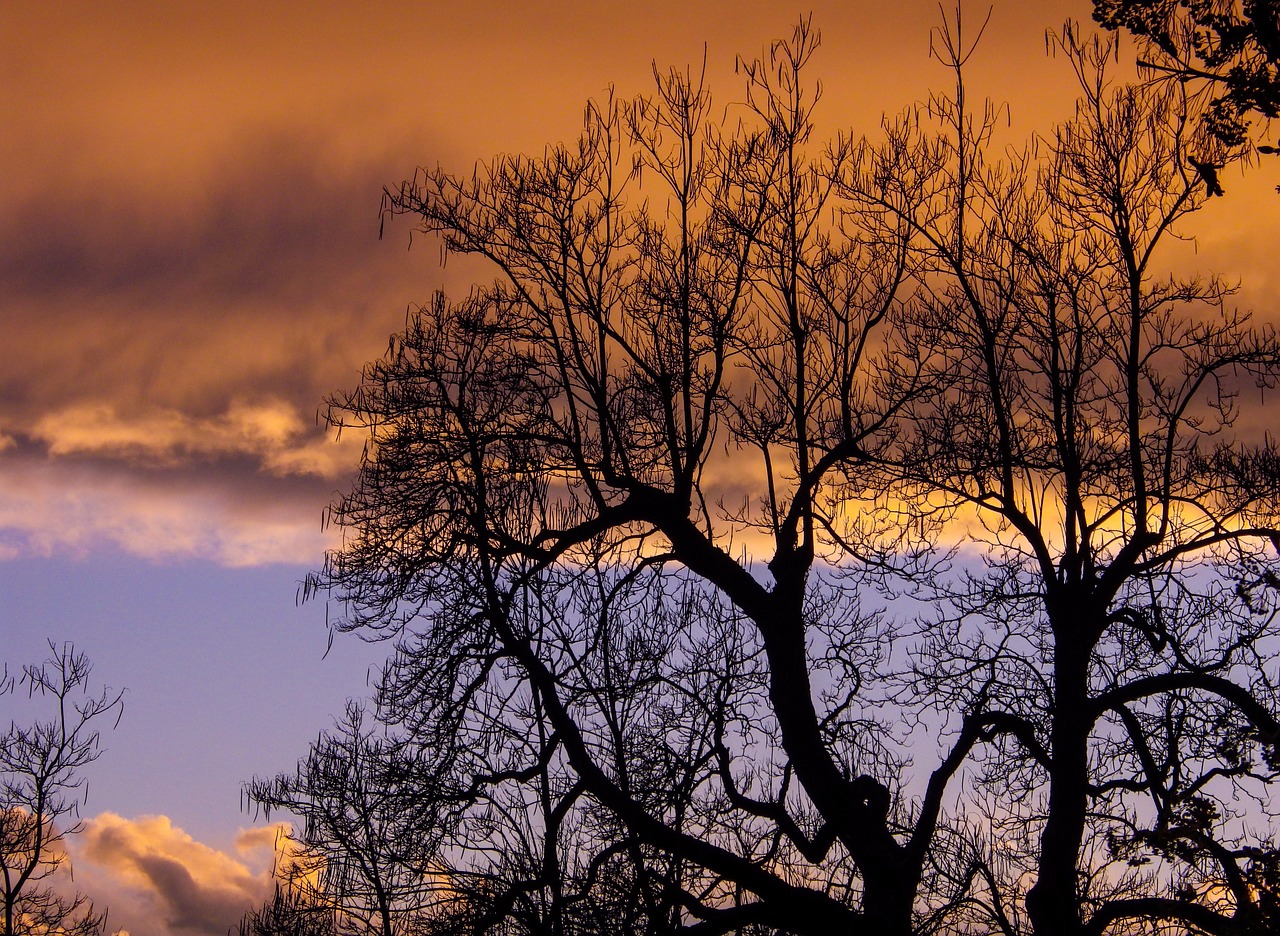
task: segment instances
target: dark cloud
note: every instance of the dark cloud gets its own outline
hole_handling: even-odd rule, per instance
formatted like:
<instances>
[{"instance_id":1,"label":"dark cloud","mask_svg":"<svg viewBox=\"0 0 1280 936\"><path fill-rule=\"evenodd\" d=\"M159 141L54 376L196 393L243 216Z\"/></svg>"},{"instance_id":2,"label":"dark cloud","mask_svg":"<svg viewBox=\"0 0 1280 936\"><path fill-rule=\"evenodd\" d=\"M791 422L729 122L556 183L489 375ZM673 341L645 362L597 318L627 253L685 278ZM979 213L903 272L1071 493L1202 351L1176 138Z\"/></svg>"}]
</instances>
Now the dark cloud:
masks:
<instances>
[{"instance_id":1,"label":"dark cloud","mask_svg":"<svg viewBox=\"0 0 1280 936\"><path fill-rule=\"evenodd\" d=\"M318 561L318 517L359 452L332 446L315 419L326 395L355 385L362 363L385 349L388 333L403 321L404 304L424 278L427 258L377 240L379 191L396 178L391 158L342 159L333 135L279 126L240 136L192 170L183 187L125 177L52 185L0 211L0 318L6 335L0 357L0 522L3 554L82 551L104 541L151 556L199 554L235 564L262 561Z\"/></svg>"},{"instance_id":2,"label":"dark cloud","mask_svg":"<svg viewBox=\"0 0 1280 936\"><path fill-rule=\"evenodd\" d=\"M351 269L348 263L326 271L327 265L367 250L376 239L381 186L394 182L394 166L376 158L360 166L334 166L326 159L330 144L318 133L272 126L227 143L223 154L194 169L184 185L148 185L146 178L110 177L75 184L49 179L50 188L25 196L0 219L0 270L10 287L10 300L33 296L81 298L119 294L172 301L188 294L200 301L233 304L249 297L301 299L311 294L311 280L320 271L340 278Z\"/></svg>"},{"instance_id":3,"label":"dark cloud","mask_svg":"<svg viewBox=\"0 0 1280 936\"><path fill-rule=\"evenodd\" d=\"M82 189L59 185L28 196L0 212L0 280L7 284L0 311L8 333L0 393L26 411L80 398L174 404L195 412L223 408L232 397L266 391L315 407L324 394L352 380L362 360L385 345L386 335L400 320L405 301L421 286L426 255L407 261L403 249L377 240L380 191L398 177L390 158L351 165L332 156L332 142L312 133L274 129L229 143L227 152L189 180L188 188L151 193L143 180L115 177Z\"/></svg>"},{"instance_id":4,"label":"dark cloud","mask_svg":"<svg viewBox=\"0 0 1280 936\"><path fill-rule=\"evenodd\" d=\"M227 932L248 909L243 891L201 886L181 863L171 858L157 855L145 855L137 858L137 866L147 877L153 889L166 908L166 919L170 926L183 930L219 936Z\"/></svg>"}]
</instances>

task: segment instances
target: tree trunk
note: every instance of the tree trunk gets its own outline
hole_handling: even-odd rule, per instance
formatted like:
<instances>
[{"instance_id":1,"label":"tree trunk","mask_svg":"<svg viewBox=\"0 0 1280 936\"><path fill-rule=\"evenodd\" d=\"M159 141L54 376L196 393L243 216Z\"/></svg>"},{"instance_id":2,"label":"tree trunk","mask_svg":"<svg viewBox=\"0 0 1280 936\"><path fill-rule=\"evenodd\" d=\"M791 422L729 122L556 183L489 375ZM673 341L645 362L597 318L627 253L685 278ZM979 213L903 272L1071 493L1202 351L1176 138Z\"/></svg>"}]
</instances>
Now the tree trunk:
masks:
<instances>
[{"instance_id":1,"label":"tree trunk","mask_svg":"<svg viewBox=\"0 0 1280 936\"><path fill-rule=\"evenodd\" d=\"M1055 624L1056 645L1054 664L1054 706L1051 734L1051 756L1049 812L1042 834L1037 882L1027 894L1026 907L1036 936L1079 936L1083 929L1077 892L1077 866L1083 838L1087 807L1089 718L1088 711L1088 647L1078 626L1061 627Z\"/></svg>"}]
</instances>

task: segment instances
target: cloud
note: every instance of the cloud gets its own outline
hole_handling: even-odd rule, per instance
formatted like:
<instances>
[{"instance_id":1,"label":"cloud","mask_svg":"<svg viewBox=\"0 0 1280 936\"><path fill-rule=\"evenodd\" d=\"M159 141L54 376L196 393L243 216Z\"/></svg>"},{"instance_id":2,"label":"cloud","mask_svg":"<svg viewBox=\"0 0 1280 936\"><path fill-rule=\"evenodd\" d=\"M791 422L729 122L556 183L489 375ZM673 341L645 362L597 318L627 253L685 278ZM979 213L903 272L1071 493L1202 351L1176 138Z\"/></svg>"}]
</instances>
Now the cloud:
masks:
<instances>
[{"instance_id":1,"label":"cloud","mask_svg":"<svg viewBox=\"0 0 1280 936\"><path fill-rule=\"evenodd\" d=\"M345 435L337 444L312 427L308 427L293 406L277 399L254 403L235 401L224 413L204 418L172 409L155 407L132 418L121 415L112 404L104 402L82 402L40 417L29 432L30 437L44 443L51 457L90 454L167 467L198 459L245 455L257 458L265 471L276 476L301 475L336 478L350 471L360 440Z\"/></svg>"},{"instance_id":2,"label":"cloud","mask_svg":"<svg viewBox=\"0 0 1280 936\"><path fill-rule=\"evenodd\" d=\"M200 558L235 567L278 562L313 564L336 540L320 528L320 512L355 469L363 441L360 432L343 432L340 438L304 420L296 408L283 400L268 398L256 402L236 401L220 413L202 415L156 406L129 412L103 401L84 401L49 412L0 450L0 561L24 555L84 554L104 545L150 559Z\"/></svg>"},{"instance_id":3,"label":"cloud","mask_svg":"<svg viewBox=\"0 0 1280 936\"><path fill-rule=\"evenodd\" d=\"M258 852L262 849L278 850L286 841L282 838L282 833L288 825L280 822L267 826L257 826L240 830L235 839L235 846L238 853L242 854Z\"/></svg>"},{"instance_id":4,"label":"cloud","mask_svg":"<svg viewBox=\"0 0 1280 936\"><path fill-rule=\"evenodd\" d=\"M405 162L422 144L384 140L396 157L375 146L354 154L338 130L284 122L227 129L201 162L188 164L181 179L162 181L120 167L94 164L77 173L42 167L29 188L0 190L0 314L7 338L0 354L0 433L10 436L86 401L134 415L155 408L207 419L249 402L284 401L306 415L307 423L327 394L355 386L363 363L385 350L389 333L401 325L407 303L427 296L437 281L422 275L436 257L429 249L406 254L401 238L378 241L381 189L406 174Z\"/></svg>"},{"instance_id":5,"label":"cloud","mask_svg":"<svg viewBox=\"0 0 1280 936\"><path fill-rule=\"evenodd\" d=\"M129 160L63 172L50 161L33 161L27 183L0 192L0 315L6 335L0 367L0 561L24 555L82 554L104 546L149 558L206 558L227 565L317 561L329 539L320 534L319 514L357 463L360 441L354 432L335 445L314 420L326 394L357 385L362 363L380 354L421 284L421 252L407 259L402 243L379 243L377 206L382 186L403 174L402 160L421 148L383 139L396 158L377 147L354 150L342 132L284 119L267 127L251 122L226 129L176 178L155 179L129 170Z\"/></svg>"},{"instance_id":6,"label":"cloud","mask_svg":"<svg viewBox=\"0 0 1280 936\"><path fill-rule=\"evenodd\" d=\"M125 927L134 936L169 936L173 934L204 934L223 936L248 909L268 899L272 889L271 870L279 837L275 826L242 831L236 842L236 857L195 840L164 816L144 816L131 820L107 811L87 821L83 832L73 843L77 879L96 900L110 908L112 927Z\"/></svg>"},{"instance_id":7,"label":"cloud","mask_svg":"<svg viewBox=\"0 0 1280 936\"><path fill-rule=\"evenodd\" d=\"M28 555L83 555L97 548L118 548L137 556L157 560L197 558L237 567L276 563L317 564L325 549L335 545L335 533L321 531L320 512L331 496L333 485L311 478L272 478L251 463L226 466L198 466L179 472L129 471L126 467L39 457L0 457L0 559Z\"/></svg>"}]
</instances>

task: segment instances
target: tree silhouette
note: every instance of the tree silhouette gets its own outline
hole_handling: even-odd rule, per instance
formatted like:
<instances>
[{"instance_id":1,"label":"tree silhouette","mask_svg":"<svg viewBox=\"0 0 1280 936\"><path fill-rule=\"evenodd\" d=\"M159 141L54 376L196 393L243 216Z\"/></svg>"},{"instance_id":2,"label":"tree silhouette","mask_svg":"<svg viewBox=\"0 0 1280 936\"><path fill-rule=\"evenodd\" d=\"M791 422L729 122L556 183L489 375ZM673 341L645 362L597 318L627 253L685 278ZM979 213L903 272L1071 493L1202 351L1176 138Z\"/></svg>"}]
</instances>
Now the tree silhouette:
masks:
<instances>
[{"instance_id":1,"label":"tree silhouette","mask_svg":"<svg viewBox=\"0 0 1280 936\"><path fill-rule=\"evenodd\" d=\"M24 666L19 676L6 671L0 681L0 697L24 692L31 701L50 702L54 710L51 718L28 725L12 721L0 740L0 865L3 871L3 936L93 936L105 932L106 912L96 913L90 900L82 895L67 896L54 887L51 878L67 862L64 840L80 831L79 808L88 790L82 770L100 756L100 725L118 720L123 709L123 693L104 688L97 694L90 693L91 662L68 643L59 647L49 642L50 658L41 664Z\"/></svg>"},{"instance_id":2,"label":"tree silhouette","mask_svg":"<svg viewBox=\"0 0 1280 936\"><path fill-rule=\"evenodd\" d=\"M450 252L489 260L495 282L418 308L354 392L330 401L329 423L370 433L357 486L331 508L348 538L306 586L344 600L343 627L399 637L401 651L380 686L380 712L413 744L445 760L458 811L450 868L480 867L469 903L517 932L1078 933L1144 920L1233 933L1264 918L1257 887L1270 860L1223 810L1232 787L1272 781L1276 701L1262 665L1275 604L1267 545L1278 532L1276 450L1233 433L1238 382L1272 388L1280 371L1274 335L1251 327L1218 283L1156 280L1156 247L1208 196L1195 164L1213 145L1177 120L1157 90L1109 89L1106 47L1060 39L1085 93L1076 116L1040 147L997 164L984 155L998 113L968 110L961 72L970 52L957 21L939 31L936 51L957 73L957 88L887 124L883 145L839 138L816 153L810 138L820 88L803 77L818 40L807 20L759 60L740 62L746 102L718 122L700 78L656 71L654 97L589 105L583 137L540 158L501 157L464 178L428 169L386 196L386 212L409 215ZM949 545L962 529L979 554Z\"/></svg>"},{"instance_id":3,"label":"tree silhouette","mask_svg":"<svg viewBox=\"0 0 1280 936\"><path fill-rule=\"evenodd\" d=\"M670 885L687 914L717 932L754 922L826 932L863 923L886 932L907 932L942 792L926 801L912 837L894 836L896 759L881 749L872 714L859 715L861 690L885 638L838 571L839 537L828 538L865 447L875 447L893 406L914 391L911 360L877 345L909 272L898 230L827 231L818 224L835 206L835 178L851 169L856 150L844 143L814 163L803 155L816 93L801 80L817 36L805 24L764 61L745 64L753 129L729 132L710 123L710 95L685 74L659 75L656 98L590 107L583 139L540 160L503 157L469 180L429 171L389 197L390 210L412 212L453 251L479 254L493 261L503 280L457 304L439 298L415 316L388 358L369 367L360 390L335 408L331 419L368 425L377 454L334 515L357 534L319 580L348 597L352 625L397 626L444 597L463 602L477 642L520 672L585 794L619 821L631 837L681 866ZM724 504L711 461L724 445L760 454L764 503ZM681 788L653 781L669 768L704 801L694 827L667 797ZM749 534L770 543L769 586L731 544ZM652 713L680 711L691 731L680 749ZM805 880L814 868L843 868L844 882L812 887ZM815 703L814 666L824 669L821 708ZM697 656L731 653L715 666L693 666ZM816 661L809 656L810 633L822 635Z\"/></svg>"},{"instance_id":4,"label":"tree silhouette","mask_svg":"<svg viewBox=\"0 0 1280 936\"><path fill-rule=\"evenodd\" d=\"M241 919L237 930L238 936L337 936L334 908L327 902L318 902L313 899L307 886L293 886L289 880L278 883L272 897L262 907L251 910ZM289 871L284 871L286 879Z\"/></svg>"},{"instance_id":5,"label":"tree silhouette","mask_svg":"<svg viewBox=\"0 0 1280 936\"><path fill-rule=\"evenodd\" d=\"M1275 860L1274 843L1252 841L1241 799L1254 798L1254 819L1262 815L1277 768L1278 693L1264 666L1272 661L1278 582L1269 570L1280 502L1280 458L1273 441L1235 427L1242 388L1273 389L1280 378L1280 348L1274 330L1229 307L1230 291L1217 280L1170 278L1158 268L1162 246L1209 194L1179 156L1196 145L1167 86L1111 88L1104 72L1112 47L1068 31L1055 39L1077 69L1084 92L1075 117L1057 130L1042 161L1028 155L1001 166L985 164L982 149L991 125L946 101L934 103L953 130L954 147L945 150L910 123L899 124L857 185L867 209L888 212L915 231L913 246L936 273L936 287L916 306L912 332L935 366L940 392L912 400L903 413L904 458L890 465L892 510L914 524L943 524L961 514L973 518L971 541L982 546L980 565L930 591L942 609L914 672L923 701L944 694L952 708L1020 726L1007 746L987 749L987 780L1002 789L1002 825L1032 823L1038 836L1019 869L1037 868L1025 909L1036 934L1101 933L1114 924L1178 924L1209 933L1269 931L1276 922L1252 880ZM958 67L964 50L949 44L946 57Z\"/></svg>"},{"instance_id":6,"label":"tree silhouette","mask_svg":"<svg viewBox=\"0 0 1280 936\"><path fill-rule=\"evenodd\" d=\"M396 734L386 725L368 728L363 710L353 703L334 731L323 734L294 772L246 785L247 800L270 815L282 810L301 819L277 870L278 891L266 905L248 913L241 923L242 936L266 936L273 933L396 934L611 932L653 932L661 898L645 874L634 873L637 856L646 863L641 847L617 836L616 824L589 818L581 808L582 789L555 767L546 729L518 698L518 686L507 682L461 721L449 711L453 673L439 677L422 649L405 644L382 676L380 694L400 708L381 712L382 721L409 723L413 729ZM531 768L512 767L522 749L531 759Z\"/></svg>"},{"instance_id":7,"label":"tree silhouette","mask_svg":"<svg viewBox=\"0 0 1280 936\"><path fill-rule=\"evenodd\" d=\"M1258 114L1268 120L1280 116L1280 5L1271 0L1094 0L1094 19L1109 30L1127 29L1144 43L1149 67L1184 84L1195 83L1206 88L1208 99L1205 114L1207 129L1218 141L1229 147L1241 146L1247 139L1249 114Z\"/></svg>"},{"instance_id":8,"label":"tree silhouette","mask_svg":"<svg viewBox=\"0 0 1280 936\"><path fill-rule=\"evenodd\" d=\"M289 835L285 864L278 874L284 887L268 905L241 925L260 928L287 921L304 929L328 926L336 935L387 936L407 932L406 926L430 900L432 889L432 862L438 837L430 810L434 802L425 792L411 755L376 727L369 729L363 709L353 702L332 731L322 733L293 773L252 781L245 786L245 798L268 819L279 810L300 818L302 827Z\"/></svg>"}]
</instances>

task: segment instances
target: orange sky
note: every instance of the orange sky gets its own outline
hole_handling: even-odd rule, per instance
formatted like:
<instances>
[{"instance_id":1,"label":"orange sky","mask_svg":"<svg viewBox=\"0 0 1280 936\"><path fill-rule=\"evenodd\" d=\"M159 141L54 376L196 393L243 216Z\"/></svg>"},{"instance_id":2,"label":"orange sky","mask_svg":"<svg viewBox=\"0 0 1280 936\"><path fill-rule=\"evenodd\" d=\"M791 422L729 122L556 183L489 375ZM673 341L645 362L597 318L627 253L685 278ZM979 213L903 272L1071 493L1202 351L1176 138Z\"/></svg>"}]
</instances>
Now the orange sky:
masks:
<instances>
[{"instance_id":1,"label":"orange sky","mask_svg":"<svg viewBox=\"0 0 1280 936\"><path fill-rule=\"evenodd\" d=\"M734 53L754 55L811 9L824 40L813 70L826 89L820 130L874 134L879 119L948 84L949 74L926 54L939 7L929 0L815 2L792 8L773 2L434 2L355 4L284 2L0 2L0 561L39 558L51 579L75 583L77 561L105 550L151 562L191 560L238 567L277 563L316 567L321 559L320 511L355 466L359 446L333 447L314 424L323 396L355 385L362 364L382 351L409 304L458 279L460 265L441 273L436 252L422 243L407 253L409 225L395 222L378 242L379 194L425 162L462 171L500 151L532 151L576 136L585 100L615 85L623 97L649 90L651 66L698 64L706 50L711 90L724 105L739 98ZM1089 14L1088 0L998 1L971 73L971 92L1010 101L1014 140L1067 116L1073 95L1066 66L1045 56L1045 29ZM1266 313L1280 287L1273 257L1280 227L1279 171L1266 166L1243 178L1233 169L1223 178L1228 194L1203 211L1185 261L1243 280L1242 303ZM95 887L120 887L160 915L152 928L130 922L135 936L204 931L163 920L164 899L139 897L142 839L169 842L163 856L198 881L232 867L217 900L256 890L252 873L189 842L163 818L145 820L100 819L83 858ZM233 789L223 839L229 849L238 824ZM360 686L335 687L331 711ZM262 764L263 771L282 768L299 750ZM968 21L976 26L987 5L968 4Z\"/></svg>"},{"instance_id":2,"label":"orange sky","mask_svg":"<svg viewBox=\"0 0 1280 936\"><path fill-rule=\"evenodd\" d=\"M106 541L148 556L201 555L229 564L311 560L319 546L314 519L356 454L319 446L313 416L324 394L354 385L360 364L380 352L409 302L426 298L443 280L431 248L405 253L408 225L393 225L386 241L376 240L379 193L427 162L464 170L499 151L531 151L574 137L585 100L614 84L624 96L647 90L651 65L698 63L705 45L712 89L726 105L739 94L733 54L756 54L769 39L788 34L798 14L773 2L657 4L534 2L347 4L122 2L0 5L0 127L0 310L5 338L0 355L0 554L82 552ZM825 40L813 73L825 84L824 129L874 133L877 121L948 82L947 72L927 55L937 4L907 0L892 4L829 2L812 8ZM971 73L974 92L1010 100L1015 140L1066 115L1072 94L1065 67L1045 56L1044 29L1090 11L1083 0L998 4ZM1269 293L1276 212L1245 214L1257 237L1241 237L1240 211L1267 191L1260 172L1242 195L1206 211L1201 250L1248 274L1249 298ZM970 5L968 21L975 27L985 7Z\"/></svg>"}]
</instances>

